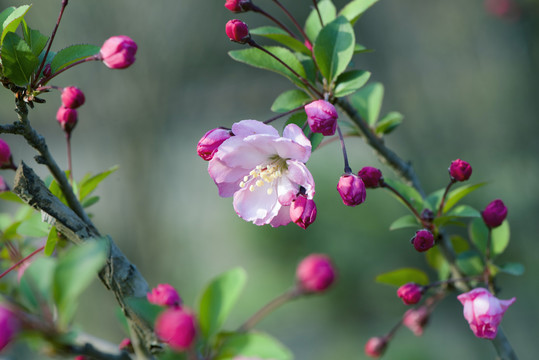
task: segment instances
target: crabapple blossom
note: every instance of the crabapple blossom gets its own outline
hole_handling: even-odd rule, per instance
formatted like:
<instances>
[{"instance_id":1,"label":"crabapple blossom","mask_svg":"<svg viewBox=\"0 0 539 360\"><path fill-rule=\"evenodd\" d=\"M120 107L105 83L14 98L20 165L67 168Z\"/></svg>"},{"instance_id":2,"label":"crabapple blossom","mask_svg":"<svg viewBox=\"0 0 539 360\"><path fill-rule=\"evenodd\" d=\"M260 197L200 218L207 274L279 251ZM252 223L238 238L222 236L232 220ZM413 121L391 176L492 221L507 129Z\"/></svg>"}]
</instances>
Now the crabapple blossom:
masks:
<instances>
[{"instance_id":1,"label":"crabapple blossom","mask_svg":"<svg viewBox=\"0 0 539 360\"><path fill-rule=\"evenodd\" d=\"M307 115L307 119L310 129L315 133L321 133L326 136L330 136L335 134L337 123L338 114L334 106L326 100L316 100L304 106L304 108Z\"/></svg>"},{"instance_id":2,"label":"crabapple blossom","mask_svg":"<svg viewBox=\"0 0 539 360\"><path fill-rule=\"evenodd\" d=\"M197 145L197 152L200 157L205 160L208 161L212 159L219 146L226 140L232 136L229 130L221 129L222 128L217 128L209 131L201 138Z\"/></svg>"},{"instance_id":3,"label":"crabapple blossom","mask_svg":"<svg viewBox=\"0 0 539 360\"><path fill-rule=\"evenodd\" d=\"M474 334L479 338L494 339L497 333L498 327L506 310L517 299L514 297L508 300L500 300L490 293L487 289L481 288L476 288L468 292L462 294L456 297L463 304L463 314Z\"/></svg>"},{"instance_id":4,"label":"crabapple blossom","mask_svg":"<svg viewBox=\"0 0 539 360\"><path fill-rule=\"evenodd\" d=\"M194 341L196 334L195 316L184 307L171 307L160 314L156 320L155 327L155 331L158 337L176 351L185 351L191 346Z\"/></svg>"},{"instance_id":5,"label":"crabapple blossom","mask_svg":"<svg viewBox=\"0 0 539 360\"><path fill-rule=\"evenodd\" d=\"M423 288L415 283L408 283L401 286L397 291L397 295L403 300L404 304L409 305L415 304L420 301L422 296L422 292Z\"/></svg>"},{"instance_id":6,"label":"crabapple blossom","mask_svg":"<svg viewBox=\"0 0 539 360\"><path fill-rule=\"evenodd\" d=\"M83 92L78 88L73 86L69 86L64 88L62 92L61 99L63 106L68 108L75 109L83 105L85 101L85 97Z\"/></svg>"},{"instance_id":7,"label":"crabapple blossom","mask_svg":"<svg viewBox=\"0 0 539 360\"><path fill-rule=\"evenodd\" d=\"M244 43L249 36L249 30L247 24L238 19L234 19L227 22L225 29L227 36L233 41L237 42Z\"/></svg>"},{"instance_id":8,"label":"crabapple blossom","mask_svg":"<svg viewBox=\"0 0 539 360\"><path fill-rule=\"evenodd\" d=\"M290 207L290 217L292 221L302 228L305 229L311 224L315 221L317 214L317 210L315 202L311 199L307 199L304 195L300 194L292 203Z\"/></svg>"},{"instance_id":9,"label":"crabapple blossom","mask_svg":"<svg viewBox=\"0 0 539 360\"><path fill-rule=\"evenodd\" d=\"M453 179L460 182L465 181L469 179L472 173L472 168L469 163L460 159L458 159L453 161L450 165L449 170L448 168L451 178Z\"/></svg>"},{"instance_id":10,"label":"crabapple blossom","mask_svg":"<svg viewBox=\"0 0 539 360\"><path fill-rule=\"evenodd\" d=\"M129 37L124 35L114 36L106 40L102 46L99 53L99 57L107 67L114 69L123 69L128 67L135 62L135 56L138 47L135 41Z\"/></svg>"},{"instance_id":11,"label":"crabapple blossom","mask_svg":"<svg viewBox=\"0 0 539 360\"><path fill-rule=\"evenodd\" d=\"M311 154L311 144L302 131L296 124L286 125L282 138L274 127L255 120L243 120L232 125L232 131L234 135L222 143L208 164L208 171L218 188L220 197L233 197L233 204L236 212L240 217L257 225L269 224L274 227L288 224L291 220L290 207L300 192L308 199L312 199L315 192L315 185L311 174L305 165Z\"/></svg>"},{"instance_id":12,"label":"crabapple blossom","mask_svg":"<svg viewBox=\"0 0 539 360\"><path fill-rule=\"evenodd\" d=\"M484 221L486 225L490 228L497 227L502 224L505 219L507 215L507 208L504 204L502 200L496 199L487 205L485 209L481 214Z\"/></svg>"},{"instance_id":13,"label":"crabapple blossom","mask_svg":"<svg viewBox=\"0 0 539 360\"><path fill-rule=\"evenodd\" d=\"M429 319L430 313L429 309L425 306L421 306L417 308L410 309L406 311L403 317L402 323L407 327L417 336L421 336L426 325Z\"/></svg>"},{"instance_id":14,"label":"crabapple blossom","mask_svg":"<svg viewBox=\"0 0 539 360\"><path fill-rule=\"evenodd\" d=\"M149 302L157 305L164 306L179 306L182 302L180 297L177 291L171 285L167 284L160 284L155 288L153 288L151 292L147 293L147 298Z\"/></svg>"},{"instance_id":15,"label":"crabapple blossom","mask_svg":"<svg viewBox=\"0 0 539 360\"><path fill-rule=\"evenodd\" d=\"M308 292L318 293L324 291L333 283L336 276L335 270L329 257L322 254L311 254L302 260L298 266L296 272L296 278L301 289Z\"/></svg>"},{"instance_id":16,"label":"crabapple blossom","mask_svg":"<svg viewBox=\"0 0 539 360\"><path fill-rule=\"evenodd\" d=\"M364 202L366 197L366 192L365 185L360 177L354 174L345 174L340 177L337 187L337 189L342 199L344 204L348 206L356 206Z\"/></svg>"}]
</instances>

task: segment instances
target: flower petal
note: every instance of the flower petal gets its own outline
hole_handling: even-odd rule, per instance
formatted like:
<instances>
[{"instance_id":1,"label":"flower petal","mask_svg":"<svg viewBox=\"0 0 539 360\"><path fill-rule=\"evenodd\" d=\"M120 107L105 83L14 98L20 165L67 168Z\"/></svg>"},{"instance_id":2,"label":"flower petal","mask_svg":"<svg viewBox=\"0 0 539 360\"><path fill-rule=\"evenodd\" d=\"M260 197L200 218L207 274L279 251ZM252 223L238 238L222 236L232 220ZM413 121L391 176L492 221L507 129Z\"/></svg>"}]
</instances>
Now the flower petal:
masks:
<instances>
[{"instance_id":1,"label":"flower petal","mask_svg":"<svg viewBox=\"0 0 539 360\"><path fill-rule=\"evenodd\" d=\"M271 220L269 224L273 227L276 227L286 225L291 222L290 211L290 206L281 206L281 207L277 215Z\"/></svg>"},{"instance_id":2,"label":"flower petal","mask_svg":"<svg viewBox=\"0 0 539 360\"><path fill-rule=\"evenodd\" d=\"M286 175L290 181L299 185L305 188L306 194L308 199L312 199L315 193L315 184L312 175L304 164L301 162L293 160L287 160L288 171Z\"/></svg>"},{"instance_id":3,"label":"flower petal","mask_svg":"<svg viewBox=\"0 0 539 360\"><path fill-rule=\"evenodd\" d=\"M275 191L273 191L268 195L268 189L272 188L270 184L264 183L262 187L257 187L254 180L252 180L246 184L246 186L235 193L233 203L236 213L244 220L253 222L256 225L261 225L268 224L278 213L281 207L280 203L277 200L277 195ZM251 192L249 188L251 185L255 187Z\"/></svg>"},{"instance_id":4,"label":"flower petal","mask_svg":"<svg viewBox=\"0 0 539 360\"><path fill-rule=\"evenodd\" d=\"M233 132L235 136L242 138L246 137L250 135L259 134L265 134L274 136L279 138L279 133L275 128L270 125L265 124L262 122L255 120L243 120L233 124L232 128L232 132Z\"/></svg>"},{"instance_id":5,"label":"flower petal","mask_svg":"<svg viewBox=\"0 0 539 360\"><path fill-rule=\"evenodd\" d=\"M312 148L312 146L310 141L305 135L299 126L295 124L288 124L283 131L283 137L286 138L290 139L296 143L306 148L308 148L310 154L310 152Z\"/></svg>"},{"instance_id":6,"label":"flower petal","mask_svg":"<svg viewBox=\"0 0 539 360\"><path fill-rule=\"evenodd\" d=\"M215 157L208 163L208 171L211 177L214 181L217 186L221 197L229 197L233 195L239 189L239 183L244 176L248 174L249 170L241 168L235 168L229 167L218 159L219 158Z\"/></svg>"}]
</instances>

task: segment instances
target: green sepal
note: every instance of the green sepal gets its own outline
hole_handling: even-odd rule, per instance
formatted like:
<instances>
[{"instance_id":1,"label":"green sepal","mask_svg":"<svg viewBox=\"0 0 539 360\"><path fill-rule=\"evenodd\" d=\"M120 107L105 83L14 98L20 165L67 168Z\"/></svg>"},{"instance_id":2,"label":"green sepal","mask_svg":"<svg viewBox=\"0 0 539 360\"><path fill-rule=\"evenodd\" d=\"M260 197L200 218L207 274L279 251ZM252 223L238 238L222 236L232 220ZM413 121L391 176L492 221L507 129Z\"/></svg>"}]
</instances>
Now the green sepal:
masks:
<instances>
[{"instance_id":1,"label":"green sepal","mask_svg":"<svg viewBox=\"0 0 539 360\"><path fill-rule=\"evenodd\" d=\"M251 35L257 35L272 39L293 50L310 56L311 52L303 43L296 39L292 37L284 30L280 28L272 26L264 26L249 31Z\"/></svg>"},{"instance_id":2,"label":"green sepal","mask_svg":"<svg viewBox=\"0 0 539 360\"><path fill-rule=\"evenodd\" d=\"M313 51L321 74L330 83L346 70L353 56L355 43L355 36L353 28L347 19L341 16L337 18L323 28L318 35L313 47Z\"/></svg>"},{"instance_id":3,"label":"green sepal","mask_svg":"<svg viewBox=\"0 0 539 360\"><path fill-rule=\"evenodd\" d=\"M393 231L394 230L413 227L414 228L420 227L422 226L414 215L406 215L401 217L396 220L390 225L389 230Z\"/></svg>"},{"instance_id":4,"label":"green sepal","mask_svg":"<svg viewBox=\"0 0 539 360\"><path fill-rule=\"evenodd\" d=\"M299 87L305 88L305 84L299 79L288 69L278 61L271 56L256 48L249 48L246 49L230 51L229 56L234 60L259 68L276 72L286 77ZM280 59L302 77L306 77L305 71L301 63L291 51L283 47L273 46L263 47Z\"/></svg>"},{"instance_id":5,"label":"green sepal","mask_svg":"<svg viewBox=\"0 0 539 360\"><path fill-rule=\"evenodd\" d=\"M390 112L384 116L381 120L377 122L376 126L375 131L378 135L385 135L390 133L398 127L402 122L404 117L401 113L397 112Z\"/></svg>"},{"instance_id":6,"label":"green sepal","mask_svg":"<svg viewBox=\"0 0 539 360\"><path fill-rule=\"evenodd\" d=\"M381 274L376 277L376 282L390 285L395 286L401 286L407 283L412 282L421 285L425 285L429 284L429 279L427 274L423 271L419 269L413 268L402 268L396 270Z\"/></svg>"},{"instance_id":7,"label":"green sepal","mask_svg":"<svg viewBox=\"0 0 539 360\"><path fill-rule=\"evenodd\" d=\"M216 277L208 284L199 300L199 325L202 335L206 340L216 334L220 330L230 313L244 287L247 279L247 275L244 269L238 267L230 270Z\"/></svg>"},{"instance_id":8,"label":"green sepal","mask_svg":"<svg viewBox=\"0 0 539 360\"><path fill-rule=\"evenodd\" d=\"M22 86L28 84L35 69L39 63L38 58L32 51L28 44L21 38L17 34L12 32L8 32L3 40L0 54L2 62L3 72L4 76L17 85Z\"/></svg>"},{"instance_id":9,"label":"green sepal","mask_svg":"<svg viewBox=\"0 0 539 360\"><path fill-rule=\"evenodd\" d=\"M384 86L380 83L376 82L367 85L362 88L353 95L350 98L351 103L361 116L365 120L369 126L374 127L378 119L383 101L384 91Z\"/></svg>"},{"instance_id":10,"label":"green sepal","mask_svg":"<svg viewBox=\"0 0 539 360\"><path fill-rule=\"evenodd\" d=\"M346 5L338 14L344 16L349 20L351 24L355 24L355 23L363 13L379 0L353 0Z\"/></svg>"},{"instance_id":11,"label":"green sepal","mask_svg":"<svg viewBox=\"0 0 539 360\"><path fill-rule=\"evenodd\" d=\"M221 337L222 344L218 350L215 360L232 360L238 357L251 357L259 359L286 360L292 360L294 355L284 345L274 338L264 333L255 331L246 333L231 333Z\"/></svg>"},{"instance_id":12,"label":"green sepal","mask_svg":"<svg viewBox=\"0 0 539 360\"><path fill-rule=\"evenodd\" d=\"M343 97L349 95L353 93L362 87L370 79L371 73L367 71L359 70L352 70L343 73L339 75L335 83L335 87L333 93L335 97Z\"/></svg>"},{"instance_id":13,"label":"green sepal","mask_svg":"<svg viewBox=\"0 0 539 360\"><path fill-rule=\"evenodd\" d=\"M271 107L271 111L278 113L283 113L292 110L301 106L312 100L310 96L303 91L298 89L292 89L284 92L277 97Z\"/></svg>"},{"instance_id":14,"label":"green sepal","mask_svg":"<svg viewBox=\"0 0 539 360\"><path fill-rule=\"evenodd\" d=\"M305 26L304 30L310 40L313 44L322 28L322 24L320 22L320 18L317 11L313 8L306 20ZM321 0L317 5L324 25L328 24L333 21L336 17L337 12L335 6L332 1L328 0Z\"/></svg>"},{"instance_id":15,"label":"green sepal","mask_svg":"<svg viewBox=\"0 0 539 360\"><path fill-rule=\"evenodd\" d=\"M99 53L101 47L87 44L78 44L69 46L57 52L53 59L51 63L51 70L53 74L71 64L75 62L95 55Z\"/></svg>"}]
</instances>

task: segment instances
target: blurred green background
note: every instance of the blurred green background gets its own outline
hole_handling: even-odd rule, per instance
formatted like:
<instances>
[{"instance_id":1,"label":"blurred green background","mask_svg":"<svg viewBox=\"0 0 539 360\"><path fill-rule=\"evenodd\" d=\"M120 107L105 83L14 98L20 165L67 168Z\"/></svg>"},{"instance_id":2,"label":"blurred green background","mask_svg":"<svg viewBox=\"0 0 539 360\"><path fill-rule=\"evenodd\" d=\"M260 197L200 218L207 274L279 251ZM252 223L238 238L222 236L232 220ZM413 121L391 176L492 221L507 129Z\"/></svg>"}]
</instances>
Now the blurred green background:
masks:
<instances>
[{"instance_id":1,"label":"blurred green background","mask_svg":"<svg viewBox=\"0 0 539 360\"><path fill-rule=\"evenodd\" d=\"M70 1L52 50L76 43L100 44L111 35L130 35L139 45L136 63L127 70L113 71L98 63L85 64L58 77L54 86L76 85L86 93L86 104L79 110L79 123L72 136L75 178L119 164L121 168L98 189L101 201L91 209L98 229L111 235L152 286L166 282L175 286L188 306L195 306L197 295L212 276L240 265L250 274L247 287L227 326L233 330L259 307L292 285L297 262L314 251L330 254L339 269L339 281L327 295L299 300L280 309L259 325L291 348L298 360L365 359L363 348L367 338L387 332L406 309L391 287L373 282L377 274L405 266L428 269L423 256L410 246L411 229L388 232L389 224L407 211L382 190L369 191L366 203L356 208L344 207L335 188L343 167L338 142L316 151L308 164L316 182L318 219L306 232L293 224L283 228L258 227L237 218L230 199L220 199L204 163L196 154L196 143L207 130L248 118L264 120L272 116L269 107L277 95L290 88L285 78L233 62L226 53L241 46L228 41L223 27L230 18L242 18L253 28L269 22L253 14L232 14L223 7L224 0ZM536 359L539 310L538 261L538 181L539 175L538 106L538 2L523 0L518 18L497 17L486 11L483 1L457 0L381 0L355 24L357 41L376 52L355 56L354 66L374 73L371 79L385 84L386 94L382 113L394 110L404 113L404 123L385 143L413 163L427 192L446 186L449 162L460 157L473 165L472 183L486 181L490 184L468 198L470 204L481 209L494 198L502 198L508 207L513 239L501 261L520 261L527 267L524 277L499 276L500 298L518 297L502 324L520 359ZM438 306L423 337L417 338L404 327L391 342L384 359L491 359L496 356L489 342L474 337L462 315L462 306L450 295ZM115 301L97 280L87 292L79 309L77 323L86 331L119 343L125 335L115 320ZM50 148L60 164L66 164L64 137L54 117L61 97L55 92L45 95L48 102L30 113L33 125L47 137ZM29 25L49 35L57 16L61 1L43 0L35 2L27 17ZM366 165L381 167L386 177L395 177L358 138L346 140L354 171ZM3 135L11 146L16 161L24 160L45 175L46 171L32 160L34 152L16 137ZM0 117L5 124L15 120L12 95L5 89L0 97ZM282 0L304 22L312 1ZM271 0L257 0L257 4L273 14L281 16ZM31 358L17 349L11 358ZM26 2L0 0L2 7ZM340 9L346 2L334 1ZM12 174L4 174L11 184Z\"/></svg>"}]
</instances>

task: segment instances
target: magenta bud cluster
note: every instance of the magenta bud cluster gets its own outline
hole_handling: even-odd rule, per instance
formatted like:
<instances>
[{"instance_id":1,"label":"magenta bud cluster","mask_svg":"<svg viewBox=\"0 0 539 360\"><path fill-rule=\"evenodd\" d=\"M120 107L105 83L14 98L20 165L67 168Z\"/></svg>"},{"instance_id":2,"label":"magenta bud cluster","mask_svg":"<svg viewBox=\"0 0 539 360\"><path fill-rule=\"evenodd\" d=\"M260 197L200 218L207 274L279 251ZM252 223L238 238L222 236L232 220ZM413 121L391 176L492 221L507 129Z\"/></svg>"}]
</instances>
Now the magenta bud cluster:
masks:
<instances>
[{"instance_id":1,"label":"magenta bud cluster","mask_svg":"<svg viewBox=\"0 0 539 360\"><path fill-rule=\"evenodd\" d=\"M335 134L337 123L338 114L334 106L326 100L316 100L304 106L304 109L307 115L307 121L312 132L316 133L320 133L327 137Z\"/></svg>"},{"instance_id":2,"label":"magenta bud cluster","mask_svg":"<svg viewBox=\"0 0 539 360\"><path fill-rule=\"evenodd\" d=\"M226 140L232 136L231 131L220 128L216 128L207 132L199 141L197 145L197 153L203 160L207 161L211 160L221 144Z\"/></svg>"},{"instance_id":3,"label":"magenta bud cluster","mask_svg":"<svg viewBox=\"0 0 539 360\"><path fill-rule=\"evenodd\" d=\"M326 290L334 281L336 277L336 272L332 263L328 256L321 254L311 254L302 260L298 266L296 272L297 283L300 289L306 292L313 293L320 293Z\"/></svg>"},{"instance_id":4,"label":"magenta bud cluster","mask_svg":"<svg viewBox=\"0 0 539 360\"><path fill-rule=\"evenodd\" d=\"M342 199L344 204L348 206L356 206L364 202L366 198L366 188L364 183L362 179L358 176L354 174L345 174L340 177L337 187L337 189Z\"/></svg>"},{"instance_id":5,"label":"magenta bud cluster","mask_svg":"<svg viewBox=\"0 0 539 360\"><path fill-rule=\"evenodd\" d=\"M363 168L358 172L358 176L362 179L364 184L366 188L375 188L379 187L381 182L383 179L382 172L378 169L374 167L367 166Z\"/></svg>"},{"instance_id":6,"label":"magenta bud cluster","mask_svg":"<svg viewBox=\"0 0 539 360\"><path fill-rule=\"evenodd\" d=\"M226 33L230 40L241 43L245 43L249 38L249 30L247 24L238 19L234 19L227 22L225 29Z\"/></svg>"},{"instance_id":7,"label":"magenta bud cluster","mask_svg":"<svg viewBox=\"0 0 539 360\"><path fill-rule=\"evenodd\" d=\"M490 228L494 228L500 226L503 222L507 216L507 208L501 199L496 199L487 205L483 212L481 214L484 221L486 225Z\"/></svg>"},{"instance_id":8,"label":"magenta bud cluster","mask_svg":"<svg viewBox=\"0 0 539 360\"><path fill-rule=\"evenodd\" d=\"M170 307L161 313L156 320L155 327L155 331L157 335L162 341L166 343L174 350L180 352L185 351L190 348L193 343L196 336L196 324L195 317L192 312L184 307Z\"/></svg>"},{"instance_id":9,"label":"magenta bud cluster","mask_svg":"<svg viewBox=\"0 0 539 360\"><path fill-rule=\"evenodd\" d=\"M415 235L412 239L411 241L415 249L419 252L423 252L428 250L434 246L434 236L429 230L423 229L418 231L417 231Z\"/></svg>"},{"instance_id":10,"label":"magenta bud cluster","mask_svg":"<svg viewBox=\"0 0 539 360\"><path fill-rule=\"evenodd\" d=\"M5 307L0 304L0 351L6 347L16 335L19 331L20 327L19 321L12 311Z\"/></svg>"},{"instance_id":11,"label":"magenta bud cluster","mask_svg":"<svg viewBox=\"0 0 539 360\"><path fill-rule=\"evenodd\" d=\"M178 293L175 288L168 284L160 284L151 290L147 295L147 300L151 303L156 305L172 307L176 307L181 305L182 301Z\"/></svg>"},{"instance_id":12,"label":"magenta bud cluster","mask_svg":"<svg viewBox=\"0 0 539 360\"><path fill-rule=\"evenodd\" d=\"M370 357L377 358L381 356L382 356L386 349L388 342L386 338L384 337L371 337L367 342L364 349L366 355Z\"/></svg>"},{"instance_id":13,"label":"magenta bud cluster","mask_svg":"<svg viewBox=\"0 0 539 360\"><path fill-rule=\"evenodd\" d=\"M128 67L135 62L135 57L138 47L135 41L129 37L124 35L110 37L110 38L105 41L100 50L99 55L99 59L101 59L106 66L112 69L123 69Z\"/></svg>"},{"instance_id":14,"label":"magenta bud cluster","mask_svg":"<svg viewBox=\"0 0 539 360\"><path fill-rule=\"evenodd\" d=\"M316 220L317 212L317 208L314 200L308 198L300 193L292 203L289 211L291 220L296 224L302 228L305 229L310 225Z\"/></svg>"},{"instance_id":15,"label":"magenta bud cluster","mask_svg":"<svg viewBox=\"0 0 539 360\"><path fill-rule=\"evenodd\" d=\"M453 179L460 182L465 181L469 179L472 173L472 168L469 163L460 159L452 161L448 170L451 177Z\"/></svg>"},{"instance_id":16,"label":"magenta bud cluster","mask_svg":"<svg viewBox=\"0 0 539 360\"><path fill-rule=\"evenodd\" d=\"M417 284L413 283L408 283L401 286L397 291L397 296L401 298L405 305L412 305L418 303L421 299L423 291L423 287Z\"/></svg>"},{"instance_id":17,"label":"magenta bud cluster","mask_svg":"<svg viewBox=\"0 0 539 360\"><path fill-rule=\"evenodd\" d=\"M404 313L402 322L404 326L408 327L416 336L420 336L423 334L424 328L427 324L430 316L430 312L427 306L419 306L421 307L410 309Z\"/></svg>"}]
</instances>

